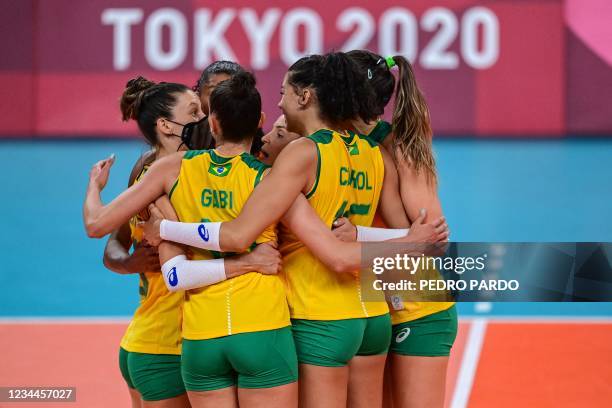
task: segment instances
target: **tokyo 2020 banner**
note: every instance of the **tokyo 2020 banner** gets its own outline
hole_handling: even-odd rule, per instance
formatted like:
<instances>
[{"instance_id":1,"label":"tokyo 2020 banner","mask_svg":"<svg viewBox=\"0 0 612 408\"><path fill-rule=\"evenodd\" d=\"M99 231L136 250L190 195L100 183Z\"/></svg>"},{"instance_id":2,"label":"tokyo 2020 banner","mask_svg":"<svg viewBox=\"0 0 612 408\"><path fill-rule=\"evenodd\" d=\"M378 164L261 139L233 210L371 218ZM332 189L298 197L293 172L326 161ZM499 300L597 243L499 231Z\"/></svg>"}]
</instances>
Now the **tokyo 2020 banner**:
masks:
<instances>
[{"instance_id":1,"label":"tokyo 2020 banner","mask_svg":"<svg viewBox=\"0 0 612 408\"><path fill-rule=\"evenodd\" d=\"M22 1L1 0L2 52L0 63L1 108L0 137L136 137L136 125L121 123L117 102L128 79L141 75L157 81L173 81L194 84L204 66L217 59L232 59L255 72L269 119L278 113L279 86L288 66L301 56L329 51L367 48L383 55L403 54L414 64L418 80L430 104L435 135L496 137L500 136L541 137L572 135L612 135L612 45L612 2L604 0L580 1L441 0L429 1L288 0L282 3L265 0L197 1L178 0L167 2L154 0Z\"/></svg>"}]
</instances>

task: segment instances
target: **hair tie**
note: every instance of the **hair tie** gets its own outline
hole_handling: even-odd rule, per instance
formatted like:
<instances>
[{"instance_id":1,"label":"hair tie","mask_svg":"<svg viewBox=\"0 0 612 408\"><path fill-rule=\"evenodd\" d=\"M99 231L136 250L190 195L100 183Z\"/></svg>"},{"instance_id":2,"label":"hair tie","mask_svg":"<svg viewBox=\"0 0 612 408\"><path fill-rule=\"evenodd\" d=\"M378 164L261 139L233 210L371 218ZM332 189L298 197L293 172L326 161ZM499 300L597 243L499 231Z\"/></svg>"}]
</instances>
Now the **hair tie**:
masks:
<instances>
[{"instance_id":1,"label":"hair tie","mask_svg":"<svg viewBox=\"0 0 612 408\"><path fill-rule=\"evenodd\" d=\"M393 56L389 56L385 58L385 60L386 64L389 69L393 68L395 65L396 67L396 63Z\"/></svg>"}]
</instances>

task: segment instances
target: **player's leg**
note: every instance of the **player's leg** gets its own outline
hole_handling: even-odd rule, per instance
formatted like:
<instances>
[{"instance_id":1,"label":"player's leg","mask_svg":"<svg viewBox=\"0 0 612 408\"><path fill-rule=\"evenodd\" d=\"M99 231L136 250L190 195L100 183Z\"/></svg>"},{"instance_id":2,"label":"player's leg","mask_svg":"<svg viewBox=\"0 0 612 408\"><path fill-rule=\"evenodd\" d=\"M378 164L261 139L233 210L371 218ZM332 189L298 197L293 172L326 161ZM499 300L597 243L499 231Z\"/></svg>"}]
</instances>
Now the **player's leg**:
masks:
<instances>
[{"instance_id":1,"label":"player's leg","mask_svg":"<svg viewBox=\"0 0 612 408\"><path fill-rule=\"evenodd\" d=\"M453 306L449 309L412 321L393 326L393 334L390 353L391 381L393 404L394 408L444 407L446 375L450 352L457 334L457 319L456 308Z\"/></svg>"},{"instance_id":2,"label":"player's leg","mask_svg":"<svg viewBox=\"0 0 612 408\"><path fill-rule=\"evenodd\" d=\"M298 371L297 358L291 328L290 326L282 328L255 332L243 333L229 336L231 350L228 357L234 369L238 374L238 400L241 408L259 407L274 408L298 408Z\"/></svg>"},{"instance_id":3,"label":"player's leg","mask_svg":"<svg viewBox=\"0 0 612 408\"><path fill-rule=\"evenodd\" d=\"M389 353L387 356L384 373L383 382L383 408L393 408L392 380L391 371L391 359L392 355Z\"/></svg>"},{"instance_id":4,"label":"player's leg","mask_svg":"<svg viewBox=\"0 0 612 408\"><path fill-rule=\"evenodd\" d=\"M361 346L357 354L349 363L348 408L358 408L381 407L383 399L383 382L385 365L391 337L391 321L389 313L381 316L372 317L365 319L366 325Z\"/></svg>"},{"instance_id":5,"label":"player's leg","mask_svg":"<svg viewBox=\"0 0 612 408\"><path fill-rule=\"evenodd\" d=\"M271 388L238 388L238 394L239 406L248 408L252 407L281 408L298 408L298 385L297 381L292 383Z\"/></svg>"},{"instance_id":6,"label":"player's leg","mask_svg":"<svg viewBox=\"0 0 612 408\"><path fill-rule=\"evenodd\" d=\"M142 402L140 394L136 389L130 388L128 387L129 392L131 400L131 404L132 408L141 408L142 406Z\"/></svg>"},{"instance_id":7,"label":"player's leg","mask_svg":"<svg viewBox=\"0 0 612 408\"><path fill-rule=\"evenodd\" d=\"M390 357L391 359L392 396L394 408L438 408L442 408L444 404L445 394L445 388L446 370L448 363L448 357L419 357L398 355L393 353Z\"/></svg>"},{"instance_id":8,"label":"player's leg","mask_svg":"<svg viewBox=\"0 0 612 408\"><path fill-rule=\"evenodd\" d=\"M182 395L172 398L165 399L157 401L143 401L143 408L190 408L191 406L188 397L187 393L182 394Z\"/></svg>"},{"instance_id":9,"label":"player's leg","mask_svg":"<svg viewBox=\"0 0 612 408\"><path fill-rule=\"evenodd\" d=\"M120 348L119 355L119 365L121 373L128 387L129 392L131 400L131 404L132 408L142 408L142 402L140 394L135 388L129 373L128 364L128 358L129 352L122 348Z\"/></svg>"},{"instance_id":10,"label":"player's leg","mask_svg":"<svg viewBox=\"0 0 612 408\"><path fill-rule=\"evenodd\" d=\"M236 388L237 376L226 357L227 338L232 336L201 340L193 340L183 339L181 369L183 381L192 407L197 408L220 407L237 408L238 404Z\"/></svg>"},{"instance_id":11,"label":"player's leg","mask_svg":"<svg viewBox=\"0 0 612 408\"><path fill-rule=\"evenodd\" d=\"M349 365L350 375L349 373L348 396L347 407L352 408L381 407L383 396L383 382L384 368L387 356L385 354L373 356L355 356L351 361Z\"/></svg>"},{"instance_id":12,"label":"player's leg","mask_svg":"<svg viewBox=\"0 0 612 408\"><path fill-rule=\"evenodd\" d=\"M307 364L299 364L299 371L300 378L299 385L299 404L300 408L315 408L323 406L330 407L346 407L347 397L347 388L349 371L348 366L336 367L330 367L318 366Z\"/></svg>"},{"instance_id":13,"label":"player's leg","mask_svg":"<svg viewBox=\"0 0 612 408\"><path fill-rule=\"evenodd\" d=\"M208 391L188 391L189 400L193 408L204 408L217 407L238 408L238 404L236 386L232 386L221 389Z\"/></svg>"},{"instance_id":14,"label":"player's leg","mask_svg":"<svg viewBox=\"0 0 612 408\"><path fill-rule=\"evenodd\" d=\"M326 320L328 321L314 320L292 319L292 328L298 357L300 378L299 385L299 404L301 408L336 407L346 408L349 373L348 364L358 351L361 344L365 325L365 319Z\"/></svg>"}]
</instances>

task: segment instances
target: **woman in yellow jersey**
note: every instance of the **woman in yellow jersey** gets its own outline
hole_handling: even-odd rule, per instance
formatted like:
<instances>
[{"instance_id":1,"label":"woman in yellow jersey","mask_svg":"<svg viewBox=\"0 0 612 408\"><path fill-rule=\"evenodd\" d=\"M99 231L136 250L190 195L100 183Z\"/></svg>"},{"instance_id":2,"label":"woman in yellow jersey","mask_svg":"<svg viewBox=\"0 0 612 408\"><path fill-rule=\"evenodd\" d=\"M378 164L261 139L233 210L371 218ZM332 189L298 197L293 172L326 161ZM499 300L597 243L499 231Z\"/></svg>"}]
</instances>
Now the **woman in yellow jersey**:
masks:
<instances>
[{"instance_id":1,"label":"woman in yellow jersey","mask_svg":"<svg viewBox=\"0 0 612 408\"><path fill-rule=\"evenodd\" d=\"M140 273L140 304L121 342L120 355L120 368L129 388L133 407L180 407L189 406L180 372L181 329L183 294L168 292L160 273L159 257L156 249L141 243L142 232L138 224L140 217L134 217L111 235L105 249L104 262L108 268L120 273ZM177 151L182 147L182 141L176 134L179 127L170 133L163 133L157 126L156 119L165 115L178 123L195 123L203 116L198 104L193 101L193 93L181 84L163 83L157 84L140 77L128 82L121 100L123 120L135 120L147 142L153 149L142 156L135 165L130 176L129 185L137 183L155 160ZM248 257L232 260L235 266L239 263L246 272L246 264L267 273L272 255L262 257L262 251L257 251ZM133 241L136 250L131 254L127 253ZM184 136L183 140L189 142L189 138Z\"/></svg>"},{"instance_id":2,"label":"woman in yellow jersey","mask_svg":"<svg viewBox=\"0 0 612 408\"><path fill-rule=\"evenodd\" d=\"M205 288L189 290L185 295L183 334L182 374L193 406L257 406L288 407L297 405L297 366L283 284L278 276L248 273ZM263 175L266 166L248 154L251 140L262 118L260 97L251 74L239 73L230 79L219 84L211 96L211 129L219 144L217 150L193 151L172 155L172 166L159 173L155 169L164 159L153 164L141 182L133 186L123 196L135 191L141 208L145 202L155 199L164 190L169 193L173 205L180 218L187 221L198 221L203 219L226 220L236 215ZM194 250L194 263L215 261L199 261L206 258L224 257L224 254ZM255 241L264 242L276 239L272 225ZM157 118L160 127L174 119ZM177 272L174 268L161 275L166 278ZM151 181L155 182L159 192L151 192ZM169 281L171 286L178 285L175 274ZM220 259L225 266L224 279L228 269L227 259Z\"/></svg>"},{"instance_id":3,"label":"woman in yellow jersey","mask_svg":"<svg viewBox=\"0 0 612 408\"><path fill-rule=\"evenodd\" d=\"M137 225L140 217L135 217L110 235L104 254L104 263L110 269L120 273L140 273L139 291L140 295L140 304L121 341L119 361L122 374L129 388L133 407L185 407L189 405L180 372L182 294L168 292L161 278L159 260L156 248L148 246L142 242L142 232ZM198 122L202 115L201 110L195 105L190 109L175 109L176 96L190 91L185 85L170 83L155 83L140 77L128 82L120 102L123 121L135 120L147 142L153 149L142 156L135 164L130 176L129 185L137 183L153 161L176 151L181 147L181 139L169 134L157 132L154 120L157 116L169 115L179 123ZM130 255L128 251L133 242L135 251Z\"/></svg>"},{"instance_id":4,"label":"woman in yellow jersey","mask_svg":"<svg viewBox=\"0 0 612 408\"><path fill-rule=\"evenodd\" d=\"M393 154L399 172L401 198L409 218L413 220L418 217L421 208L425 208L429 217L438 217L443 214L438 196L435 166L431 143L432 134L428 107L417 85L411 65L404 57L399 56L384 58L368 51L352 51L347 54L366 72L376 94L376 109L373 114L381 117L396 88L396 82L391 70L395 65L399 67L398 82L392 124L380 120L370 124L360 121L353 123L359 132L368 135L380 143ZM392 305L393 336L390 351L390 367L393 407L443 407L445 395L446 371L451 348L457 334L457 318L456 309L453 302L398 302ZM355 231L350 223L342 223L341 231L337 231L338 235L355 237Z\"/></svg>"},{"instance_id":5,"label":"woman in yellow jersey","mask_svg":"<svg viewBox=\"0 0 612 408\"><path fill-rule=\"evenodd\" d=\"M375 212L376 204L371 201L376 198L367 194L367 190L376 182L375 174L381 170L376 168L382 160L381 154L375 143L358 135L351 134L342 137L349 153L349 160L354 182L351 184L355 194L355 204L340 206L341 215L346 215L356 224L366 226L371 225L374 213L366 208L370 205ZM353 407L357 406L371 407L380 405L382 401L382 393L383 371L386 354L368 353L365 347L348 362L349 371L348 376L348 406ZM266 163L273 164L277 156L288 143L300 137L298 133L288 132L283 114L275 123L272 131L263 137L264 144L262 151ZM407 226L407 219L401 216L399 220L387 219L393 225ZM404 214L399 197L388 198L401 206L392 211L396 214ZM314 365L328 366L330 361L313 360ZM298 335L305 331L298 322L295 329ZM319 340L311 336L309 340L313 342ZM332 329L327 337L331 337ZM287 257L289 262L293 257ZM306 337L310 333L306 330Z\"/></svg>"}]
</instances>

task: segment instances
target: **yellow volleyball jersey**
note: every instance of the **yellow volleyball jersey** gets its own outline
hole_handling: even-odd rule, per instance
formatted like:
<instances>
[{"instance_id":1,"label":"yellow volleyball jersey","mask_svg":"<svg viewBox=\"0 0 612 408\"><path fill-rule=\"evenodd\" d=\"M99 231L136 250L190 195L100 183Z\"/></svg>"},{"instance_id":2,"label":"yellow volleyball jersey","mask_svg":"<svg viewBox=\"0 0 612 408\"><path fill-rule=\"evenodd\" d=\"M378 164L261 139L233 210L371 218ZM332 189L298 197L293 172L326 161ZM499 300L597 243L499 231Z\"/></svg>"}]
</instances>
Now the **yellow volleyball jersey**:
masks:
<instances>
[{"instance_id":1,"label":"yellow volleyball jersey","mask_svg":"<svg viewBox=\"0 0 612 408\"><path fill-rule=\"evenodd\" d=\"M346 173L341 181L350 185L353 193L353 204L343 209L343 216L347 217L353 225L371 226L375 217L382 189L385 173L385 167L379 144L369 137L351 132L342 137L349 154L349 160L351 164L351 174ZM369 301L377 300L383 304L381 308L386 305L383 292L372 290L376 277L372 274L362 274L361 279L361 286L364 290L363 297Z\"/></svg>"},{"instance_id":2,"label":"yellow volleyball jersey","mask_svg":"<svg viewBox=\"0 0 612 408\"><path fill-rule=\"evenodd\" d=\"M349 154L350 170L341 169L341 178L340 183L348 184L352 190L352 204L341 208L342 216L348 217L353 225L371 226L378 206L384 178L384 164L378 143L365 136L350 132L342 137Z\"/></svg>"},{"instance_id":3,"label":"yellow volleyball jersey","mask_svg":"<svg viewBox=\"0 0 612 408\"><path fill-rule=\"evenodd\" d=\"M290 322L284 287L280 277L276 275L264 275L254 271L207 287L185 291L183 337L187 339L206 339L247 332L270 330L288 326ZM229 157L220 156L215 150L188 151L182 160L180 172L177 181L170 194L170 200L181 222L223 222L230 221L237 217L248 198L268 167L247 153ZM197 260L223 257L229 254L192 248L192 259ZM276 240L275 228L272 224L257 239L256 244Z\"/></svg>"},{"instance_id":4,"label":"yellow volleyball jersey","mask_svg":"<svg viewBox=\"0 0 612 408\"><path fill-rule=\"evenodd\" d=\"M447 309L454 305L454 302L409 302L399 301L392 304L390 308L391 312L392 324L398 324L418 319ZM392 131L392 125L385 121L380 120L368 136L374 140L381 144ZM422 277L422 270L418 272Z\"/></svg>"},{"instance_id":5,"label":"yellow volleyball jersey","mask_svg":"<svg viewBox=\"0 0 612 408\"><path fill-rule=\"evenodd\" d=\"M335 320L383 315L389 311L385 302L362 302L359 272L339 274L331 271L321 262L292 234L285 228L281 226L281 242L280 249L283 256L283 269L281 274L287 286L287 297L292 318L314 320ZM316 132L309 137L316 145L318 155L317 178L307 198L314 210L330 229L334 219L355 208L355 193L351 185L352 166L349 154L342 137L339 133L324 129Z\"/></svg>"},{"instance_id":6,"label":"yellow volleyball jersey","mask_svg":"<svg viewBox=\"0 0 612 408\"><path fill-rule=\"evenodd\" d=\"M140 303L120 343L121 347L127 351L151 354L181 354L181 333L182 317L183 293L173 293L168 290L165 284L160 271L150 271L140 273L139 291L140 295ZM142 229L137 225L141 217L135 216L130 221L130 228L132 232L132 239L135 244L142 240ZM135 183L140 180L148 168L146 165L136 179Z\"/></svg>"}]
</instances>

